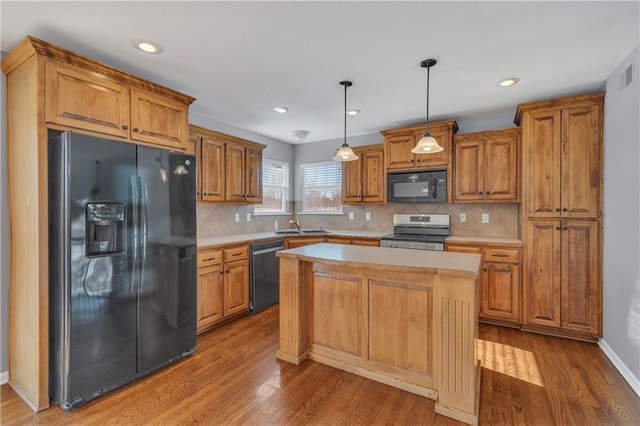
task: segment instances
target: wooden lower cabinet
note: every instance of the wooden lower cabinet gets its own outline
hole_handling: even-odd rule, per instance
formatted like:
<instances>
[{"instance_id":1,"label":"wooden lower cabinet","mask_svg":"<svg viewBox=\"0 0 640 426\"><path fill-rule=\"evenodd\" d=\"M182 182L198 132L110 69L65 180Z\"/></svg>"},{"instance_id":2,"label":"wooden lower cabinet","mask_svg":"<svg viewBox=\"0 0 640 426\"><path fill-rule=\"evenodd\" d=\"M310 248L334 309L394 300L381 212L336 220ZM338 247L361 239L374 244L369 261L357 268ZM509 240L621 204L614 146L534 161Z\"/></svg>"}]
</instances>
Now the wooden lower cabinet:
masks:
<instances>
[{"instance_id":1,"label":"wooden lower cabinet","mask_svg":"<svg viewBox=\"0 0 640 426\"><path fill-rule=\"evenodd\" d=\"M521 314L521 280L520 275L521 267L520 263L521 253L521 248L488 246L484 245L466 245L447 244L447 251L467 253L476 253L482 255L481 278L478 295L478 304L477 308L479 320L483 322L493 323L510 326L520 326L522 321Z\"/></svg>"},{"instance_id":2,"label":"wooden lower cabinet","mask_svg":"<svg viewBox=\"0 0 640 426\"><path fill-rule=\"evenodd\" d=\"M380 243L380 238L376 237L355 237L343 235L328 235L326 236L301 236L287 237L285 240L285 249L289 249L314 244L326 242L327 243L355 245L379 247Z\"/></svg>"},{"instance_id":3,"label":"wooden lower cabinet","mask_svg":"<svg viewBox=\"0 0 640 426\"><path fill-rule=\"evenodd\" d=\"M542 332L592 340L596 339L602 334L601 315L602 295L599 259L599 225L598 221L566 220L530 220L525 224L526 254L524 288L524 323L523 327Z\"/></svg>"},{"instance_id":4,"label":"wooden lower cabinet","mask_svg":"<svg viewBox=\"0 0 640 426\"><path fill-rule=\"evenodd\" d=\"M244 314L249 308L249 270L248 245L244 245L211 249L202 249L198 251L197 326L198 333L205 331L226 320Z\"/></svg>"}]
</instances>

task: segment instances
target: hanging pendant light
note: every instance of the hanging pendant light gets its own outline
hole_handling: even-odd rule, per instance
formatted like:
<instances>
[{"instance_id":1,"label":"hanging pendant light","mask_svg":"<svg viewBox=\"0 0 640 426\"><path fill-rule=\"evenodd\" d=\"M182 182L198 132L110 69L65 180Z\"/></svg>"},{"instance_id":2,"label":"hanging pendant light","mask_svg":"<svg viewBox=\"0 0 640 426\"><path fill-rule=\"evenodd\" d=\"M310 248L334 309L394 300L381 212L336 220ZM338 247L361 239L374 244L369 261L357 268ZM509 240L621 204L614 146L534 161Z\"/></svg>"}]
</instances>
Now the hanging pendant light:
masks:
<instances>
[{"instance_id":1,"label":"hanging pendant light","mask_svg":"<svg viewBox=\"0 0 640 426\"><path fill-rule=\"evenodd\" d=\"M429 129L429 71L432 66L436 65L437 61L434 59L425 59L419 64L423 68L427 68L427 87L426 110L426 129L424 134L415 147L411 151L417 154L428 154L440 152L444 150L444 148L438 144L437 140L430 134Z\"/></svg>"},{"instance_id":2,"label":"hanging pendant light","mask_svg":"<svg viewBox=\"0 0 640 426\"><path fill-rule=\"evenodd\" d=\"M341 81L339 84L344 87L344 93L345 91L344 100L344 141L341 147L337 150L336 154L331 160L344 162L347 161L353 161L359 159L359 158L348 145L346 137L347 119L348 112L347 109L347 88L353 85L351 81Z\"/></svg>"}]
</instances>

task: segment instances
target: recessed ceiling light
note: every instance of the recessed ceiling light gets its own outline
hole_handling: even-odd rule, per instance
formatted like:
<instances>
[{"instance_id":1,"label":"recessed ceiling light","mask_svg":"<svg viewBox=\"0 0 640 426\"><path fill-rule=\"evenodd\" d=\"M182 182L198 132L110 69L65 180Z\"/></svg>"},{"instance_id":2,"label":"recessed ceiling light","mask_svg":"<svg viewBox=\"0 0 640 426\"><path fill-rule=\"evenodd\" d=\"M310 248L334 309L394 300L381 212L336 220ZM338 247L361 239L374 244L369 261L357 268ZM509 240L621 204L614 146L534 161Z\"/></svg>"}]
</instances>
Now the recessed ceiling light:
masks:
<instances>
[{"instance_id":1,"label":"recessed ceiling light","mask_svg":"<svg viewBox=\"0 0 640 426\"><path fill-rule=\"evenodd\" d=\"M141 51L145 53L154 54L159 54L163 52L163 48L157 43L149 40L140 40L133 43L134 47Z\"/></svg>"},{"instance_id":2,"label":"recessed ceiling light","mask_svg":"<svg viewBox=\"0 0 640 426\"><path fill-rule=\"evenodd\" d=\"M283 114L287 112L288 110L288 108L281 106L277 106L273 108L273 110L279 113Z\"/></svg>"},{"instance_id":3,"label":"recessed ceiling light","mask_svg":"<svg viewBox=\"0 0 640 426\"><path fill-rule=\"evenodd\" d=\"M347 111L347 113L349 116L353 116L357 115L361 113L361 111L357 109L351 109Z\"/></svg>"},{"instance_id":4,"label":"recessed ceiling light","mask_svg":"<svg viewBox=\"0 0 640 426\"><path fill-rule=\"evenodd\" d=\"M508 87L514 85L520 81L521 80L517 77L510 77L504 79L499 82L499 86L502 87Z\"/></svg>"}]
</instances>

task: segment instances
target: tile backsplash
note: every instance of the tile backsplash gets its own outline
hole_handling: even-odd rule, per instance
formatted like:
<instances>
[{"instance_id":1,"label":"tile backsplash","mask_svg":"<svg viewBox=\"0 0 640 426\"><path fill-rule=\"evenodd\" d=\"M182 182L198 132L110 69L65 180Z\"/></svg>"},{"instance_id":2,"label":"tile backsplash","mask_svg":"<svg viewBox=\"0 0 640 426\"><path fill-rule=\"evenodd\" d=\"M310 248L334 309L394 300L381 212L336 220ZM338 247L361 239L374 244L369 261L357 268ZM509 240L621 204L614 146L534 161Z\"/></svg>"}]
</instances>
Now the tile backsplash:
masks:
<instances>
[{"instance_id":1,"label":"tile backsplash","mask_svg":"<svg viewBox=\"0 0 640 426\"><path fill-rule=\"evenodd\" d=\"M394 213L430 213L451 215L451 234L459 236L499 237L518 238L519 220L519 204L397 204L373 205L366 206L352 205L344 205L344 215L298 215L302 228L317 228L321 226L326 229L367 231L391 233L393 229L392 222ZM292 227L287 223L295 215L259 216L253 215L253 205L231 205L208 203L199 203L197 208L198 232L199 237L223 236L236 234L265 232L274 230L274 220L278 221L280 230ZM485 224L481 221L483 212L489 214L489 223ZM466 222L460 222L460 213L466 213ZM365 220L367 211L372 216L370 221ZM349 212L353 212L354 220L348 220ZM240 215L240 222L235 222L235 213ZM292 203L291 211L296 211L296 203ZM247 213L251 213L251 221L247 221Z\"/></svg>"}]
</instances>

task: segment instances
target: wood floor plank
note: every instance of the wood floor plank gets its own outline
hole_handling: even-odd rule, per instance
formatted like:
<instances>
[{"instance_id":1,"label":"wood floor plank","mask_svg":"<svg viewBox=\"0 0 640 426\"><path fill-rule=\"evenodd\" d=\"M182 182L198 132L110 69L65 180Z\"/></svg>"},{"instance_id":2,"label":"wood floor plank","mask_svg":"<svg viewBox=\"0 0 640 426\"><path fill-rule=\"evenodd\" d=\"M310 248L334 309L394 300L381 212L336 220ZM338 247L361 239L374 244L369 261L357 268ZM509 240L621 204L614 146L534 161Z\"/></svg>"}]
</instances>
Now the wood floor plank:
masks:
<instances>
[{"instance_id":1,"label":"wood floor plank","mask_svg":"<svg viewBox=\"0 0 640 426\"><path fill-rule=\"evenodd\" d=\"M317 425L332 424L357 425L456 425L461 423L434 413L434 401L308 360L297 366L275 359L278 343L278 306L256 315L245 317L199 336L197 354L69 412L56 406L35 415L7 384L0 387L0 424L5 425L188 425ZM481 324L479 330L478 353L483 363L479 420L480 425L636 425L640 416L640 400L601 351L597 345L529 333L503 327Z\"/></svg>"}]
</instances>

